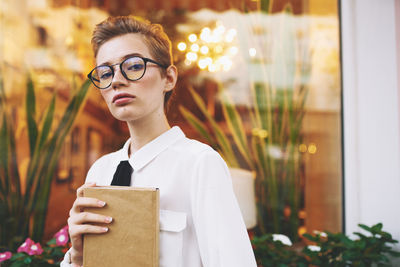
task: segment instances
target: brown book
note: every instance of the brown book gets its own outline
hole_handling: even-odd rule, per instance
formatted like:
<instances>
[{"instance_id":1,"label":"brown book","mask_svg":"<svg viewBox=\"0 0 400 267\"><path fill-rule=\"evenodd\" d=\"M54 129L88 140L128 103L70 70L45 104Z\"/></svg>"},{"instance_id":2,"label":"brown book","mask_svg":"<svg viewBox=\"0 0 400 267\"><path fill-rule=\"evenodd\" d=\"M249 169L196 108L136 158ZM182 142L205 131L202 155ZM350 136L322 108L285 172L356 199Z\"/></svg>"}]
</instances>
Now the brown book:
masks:
<instances>
[{"instance_id":1,"label":"brown book","mask_svg":"<svg viewBox=\"0 0 400 267\"><path fill-rule=\"evenodd\" d=\"M111 216L114 220L109 224L103 224L110 229L106 234L84 234L83 267L105 267L116 266L123 267L127 266L132 267L159 267L159 190L150 188L141 188L117 186L109 186L107 187L90 187L83 190L84 197L92 197L107 202L104 208L86 208L85 211Z\"/></svg>"}]
</instances>

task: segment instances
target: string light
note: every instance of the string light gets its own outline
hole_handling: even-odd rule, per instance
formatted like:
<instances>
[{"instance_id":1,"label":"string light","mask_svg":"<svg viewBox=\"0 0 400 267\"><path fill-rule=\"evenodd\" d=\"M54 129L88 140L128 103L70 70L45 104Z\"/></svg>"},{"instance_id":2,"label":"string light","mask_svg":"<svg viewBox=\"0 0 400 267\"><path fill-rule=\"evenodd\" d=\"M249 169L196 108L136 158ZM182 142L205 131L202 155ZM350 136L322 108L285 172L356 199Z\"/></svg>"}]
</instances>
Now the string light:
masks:
<instances>
[{"instance_id":1,"label":"string light","mask_svg":"<svg viewBox=\"0 0 400 267\"><path fill-rule=\"evenodd\" d=\"M205 55L209 52L209 48L205 45L203 45L200 49L200 53L204 54Z\"/></svg>"},{"instance_id":2,"label":"string light","mask_svg":"<svg viewBox=\"0 0 400 267\"><path fill-rule=\"evenodd\" d=\"M208 43L209 42L211 42L211 31L208 27L204 27L206 28L203 28L200 35L200 39Z\"/></svg>"},{"instance_id":3,"label":"string light","mask_svg":"<svg viewBox=\"0 0 400 267\"><path fill-rule=\"evenodd\" d=\"M307 153L314 154L317 152L317 147L315 143L311 143L307 146L306 144L300 144L299 147L299 152L304 153L309 152Z\"/></svg>"},{"instance_id":4,"label":"string light","mask_svg":"<svg viewBox=\"0 0 400 267\"><path fill-rule=\"evenodd\" d=\"M257 52L255 48L251 48L250 47L249 52L250 57L255 57Z\"/></svg>"},{"instance_id":5,"label":"string light","mask_svg":"<svg viewBox=\"0 0 400 267\"><path fill-rule=\"evenodd\" d=\"M302 226L298 228L298 235L302 237L307 231L307 228L304 226Z\"/></svg>"},{"instance_id":6,"label":"string light","mask_svg":"<svg viewBox=\"0 0 400 267\"><path fill-rule=\"evenodd\" d=\"M196 53L192 52L190 52L186 54L186 59L188 59L190 61L196 61L198 57Z\"/></svg>"},{"instance_id":7,"label":"string light","mask_svg":"<svg viewBox=\"0 0 400 267\"><path fill-rule=\"evenodd\" d=\"M235 46L234 46L229 49L229 53L234 56L235 55L238 53L238 48Z\"/></svg>"},{"instance_id":8,"label":"string light","mask_svg":"<svg viewBox=\"0 0 400 267\"><path fill-rule=\"evenodd\" d=\"M217 69L215 64L211 64L208 66L208 70L211 72L216 72Z\"/></svg>"},{"instance_id":9,"label":"string light","mask_svg":"<svg viewBox=\"0 0 400 267\"><path fill-rule=\"evenodd\" d=\"M199 50L199 45L197 44L192 44L191 46L191 50L194 52L198 52Z\"/></svg>"},{"instance_id":10,"label":"string light","mask_svg":"<svg viewBox=\"0 0 400 267\"><path fill-rule=\"evenodd\" d=\"M253 128L252 131L252 135L253 135L262 139L264 139L268 137L268 131L264 129L257 128Z\"/></svg>"},{"instance_id":11,"label":"string light","mask_svg":"<svg viewBox=\"0 0 400 267\"><path fill-rule=\"evenodd\" d=\"M202 70L208 70L209 72L226 71L232 70L233 62L232 57L238 53L238 47L232 44L237 34L236 29L227 29L222 23L218 21L213 29L206 27L202 28L199 35L192 33L187 36L189 43L180 42L177 47L179 51L186 52L185 57L185 64L189 66L194 63Z\"/></svg>"},{"instance_id":12,"label":"string light","mask_svg":"<svg viewBox=\"0 0 400 267\"><path fill-rule=\"evenodd\" d=\"M207 68L208 64L209 63L205 60L207 59L201 59L198 61L198 65L200 69L204 69Z\"/></svg>"},{"instance_id":13,"label":"string light","mask_svg":"<svg viewBox=\"0 0 400 267\"><path fill-rule=\"evenodd\" d=\"M299 146L299 150L302 154L303 153L307 152L307 145L305 144L300 144Z\"/></svg>"},{"instance_id":14,"label":"string light","mask_svg":"<svg viewBox=\"0 0 400 267\"><path fill-rule=\"evenodd\" d=\"M311 143L308 147L308 152L311 154L315 154L317 151L317 146L313 143Z\"/></svg>"},{"instance_id":15,"label":"string light","mask_svg":"<svg viewBox=\"0 0 400 267\"><path fill-rule=\"evenodd\" d=\"M180 42L177 47L179 49L177 50L184 51L185 51L187 47L186 43L182 42Z\"/></svg>"},{"instance_id":16,"label":"string light","mask_svg":"<svg viewBox=\"0 0 400 267\"><path fill-rule=\"evenodd\" d=\"M193 43L194 42L196 42L197 38L196 34L190 34L188 37L189 41Z\"/></svg>"}]
</instances>

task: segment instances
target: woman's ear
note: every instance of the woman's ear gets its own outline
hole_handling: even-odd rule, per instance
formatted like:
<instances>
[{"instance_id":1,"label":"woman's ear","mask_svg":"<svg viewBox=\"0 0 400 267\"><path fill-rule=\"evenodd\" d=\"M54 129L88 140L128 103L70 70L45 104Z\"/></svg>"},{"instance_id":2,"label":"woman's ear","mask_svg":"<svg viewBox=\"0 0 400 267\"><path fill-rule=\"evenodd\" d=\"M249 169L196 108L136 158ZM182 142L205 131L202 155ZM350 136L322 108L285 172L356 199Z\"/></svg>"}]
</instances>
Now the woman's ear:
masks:
<instances>
[{"instance_id":1,"label":"woman's ear","mask_svg":"<svg viewBox=\"0 0 400 267\"><path fill-rule=\"evenodd\" d=\"M177 81L178 73L176 66L172 65L171 65L167 68L166 73L166 82L164 90L164 92L172 91L175 86Z\"/></svg>"}]
</instances>

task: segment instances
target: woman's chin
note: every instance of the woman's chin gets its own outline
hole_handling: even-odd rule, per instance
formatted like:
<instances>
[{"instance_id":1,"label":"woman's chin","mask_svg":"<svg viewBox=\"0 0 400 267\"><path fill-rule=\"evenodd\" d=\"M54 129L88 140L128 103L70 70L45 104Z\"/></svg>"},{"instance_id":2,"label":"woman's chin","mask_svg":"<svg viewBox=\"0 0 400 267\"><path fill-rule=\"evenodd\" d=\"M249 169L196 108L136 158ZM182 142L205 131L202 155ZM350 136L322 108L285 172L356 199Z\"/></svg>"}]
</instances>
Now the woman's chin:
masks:
<instances>
[{"instance_id":1,"label":"woman's chin","mask_svg":"<svg viewBox=\"0 0 400 267\"><path fill-rule=\"evenodd\" d=\"M120 111L122 110L118 111L111 112L112 116L116 119L120 121L128 122L129 121L133 121L137 119L137 115L136 117L132 112L128 112L128 110Z\"/></svg>"}]
</instances>

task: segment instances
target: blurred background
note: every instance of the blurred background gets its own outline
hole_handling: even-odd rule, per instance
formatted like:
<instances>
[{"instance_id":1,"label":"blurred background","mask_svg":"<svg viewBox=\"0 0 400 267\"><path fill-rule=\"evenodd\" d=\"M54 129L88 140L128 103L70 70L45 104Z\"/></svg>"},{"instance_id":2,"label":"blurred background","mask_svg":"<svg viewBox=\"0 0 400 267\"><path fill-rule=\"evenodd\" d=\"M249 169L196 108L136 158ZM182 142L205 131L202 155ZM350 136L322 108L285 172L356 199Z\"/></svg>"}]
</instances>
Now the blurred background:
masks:
<instances>
[{"instance_id":1,"label":"blurred background","mask_svg":"<svg viewBox=\"0 0 400 267\"><path fill-rule=\"evenodd\" d=\"M249 170L256 190L242 193L256 205L248 207L248 227L254 231L284 233L296 241L302 233L318 230L342 231L342 162L340 54L338 4L337 0L274 0L268 1L250 0L198 1L186 0L164 1L155 0L137 1L42 0L38 1L1 0L1 74L5 98L4 106L11 118L14 129L21 193L30 192L32 198L23 201L47 202L48 206L31 204L32 216L24 227L32 228L39 216L44 225L43 238L49 238L66 223L68 212L75 198L75 191L84 182L89 166L102 155L117 149L128 139L128 131L124 124L112 119L98 90L92 86L84 94L74 117L64 133L57 132L57 127L71 110L66 108L79 91L94 63L90 40L95 25L111 15L136 15L162 25L172 41L174 61L179 70L179 81L168 110L170 125L179 125L188 136L210 144L221 153L231 168ZM37 168L46 166L45 152L32 153L35 148L32 126L27 120L35 121L39 140L54 97L55 101L53 118L47 139L51 140L52 132L60 136L60 149L47 157L58 159L43 169L52 171L46 179L30 174L36 170L31 159L44 160ZM35 191L47 186L48 190L38 194L48 194L47 198L34 198ZM35 99L28 95L28 88L33 88ZM26 104L26 98L31 103L36 103L34 108Z\"/></svg>"},{"instance_id":2,"label":"blurred background","mask_svg":"<svg viewBox=\"0 0 400 267\"><path fill-rule=\"evenodd\" d=\"M66 224L69 210L76 196L76 189L83 184L89 167L100 156L119 149L129 136L126 126L112 118L98 90L86 82L86 75L95 66L90 41L95 25L111 15L130 15L139 16L162 25L172 41L174 61L179 71L179 80L167 114L170 124L180 126L188 137L210 144L223 156L235 177L237 173L249 178L234 178L233 182L250 234L283 233L298 242L302 234L316 230L344 231L343 142L342 125L349 122L342 122L342 90L339 4L337 0L177 0L171 1L149 0L145 1L75 0L1 0L0 5L0 21L1 133L1 144L1 245L20 242L27 235L46 240ZM346 51L350 59L358 49L354 47ZM358 160L357 155L348 154L350 159ZM348 132L348 140L358 140ZM354 32L344 32L351 39ZM348 26L351 15L346 14ZM350 184L349 189L358 187Z\"/></svg>"}]
</instances>

